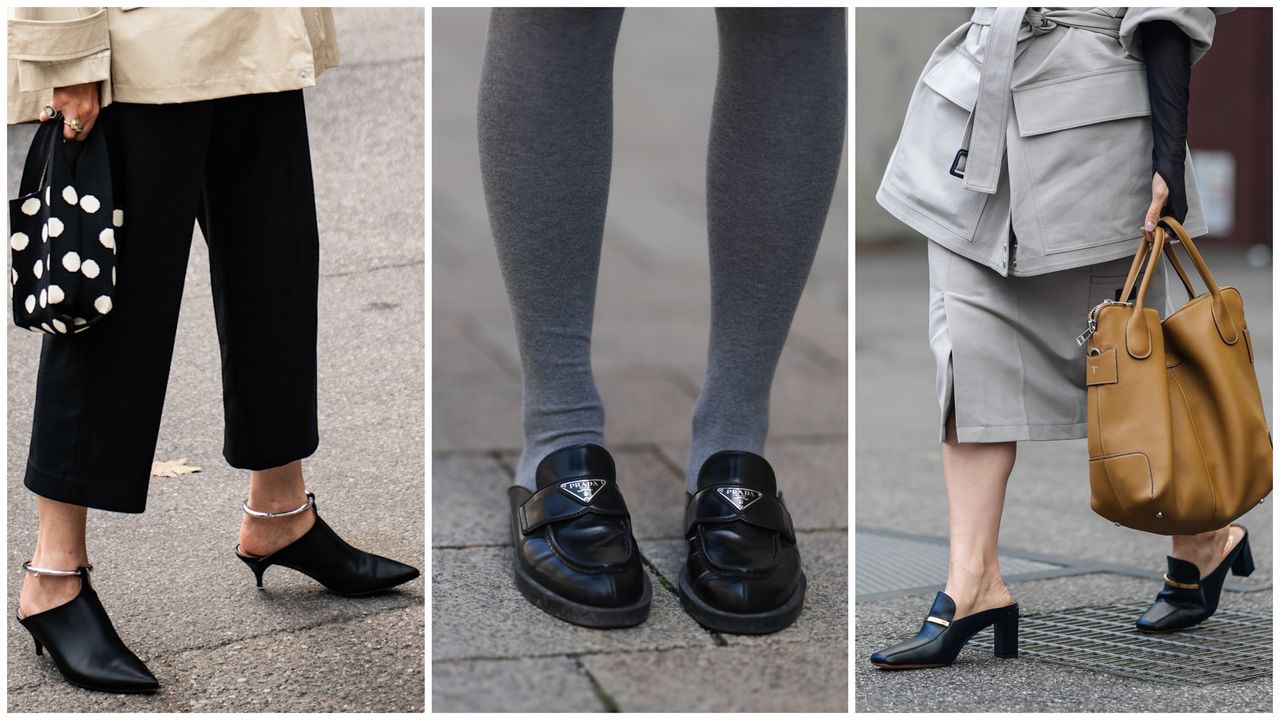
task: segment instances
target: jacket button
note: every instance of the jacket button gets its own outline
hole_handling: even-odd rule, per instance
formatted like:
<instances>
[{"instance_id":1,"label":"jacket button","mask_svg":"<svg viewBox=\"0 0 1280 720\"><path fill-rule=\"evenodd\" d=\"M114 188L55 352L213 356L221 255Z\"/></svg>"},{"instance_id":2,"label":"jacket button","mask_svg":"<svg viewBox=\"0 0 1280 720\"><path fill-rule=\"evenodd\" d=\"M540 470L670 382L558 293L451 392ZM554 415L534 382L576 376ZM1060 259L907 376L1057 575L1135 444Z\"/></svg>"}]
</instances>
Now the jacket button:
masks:
<instances>
[{"instance_id":1,"label":"jacket button","mask_svg":"<svg viewBox=\"0 0 1280 720\"><path fill-rule=\"evenodd\" d=\"M307 79L308 75L308 71L304 69L304 70L299 71L298 76L301 79Z\"/></svg>"}]
</instances>

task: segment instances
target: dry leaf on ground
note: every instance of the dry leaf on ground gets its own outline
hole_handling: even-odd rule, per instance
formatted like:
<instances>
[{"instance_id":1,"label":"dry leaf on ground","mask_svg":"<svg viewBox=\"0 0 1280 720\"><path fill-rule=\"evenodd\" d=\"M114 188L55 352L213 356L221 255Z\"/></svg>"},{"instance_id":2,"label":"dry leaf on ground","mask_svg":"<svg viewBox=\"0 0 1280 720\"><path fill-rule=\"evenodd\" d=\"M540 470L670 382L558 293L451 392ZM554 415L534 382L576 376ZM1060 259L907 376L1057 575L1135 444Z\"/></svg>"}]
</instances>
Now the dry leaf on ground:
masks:
<instances>
[{"instance_id":1,"label":"dry leaf on ground","mask_svg":"<svg viewBox=\"0 0 1280 720\"><path fill-rule=\"evenodd\" d=\"M154 477L162 477L175 478L181 475L185 475L202 471L200 467L187 465L187 458L180 458L180 459L168 461L155 461L152 463L151 474Z\"/></svg>"}]
</instances>

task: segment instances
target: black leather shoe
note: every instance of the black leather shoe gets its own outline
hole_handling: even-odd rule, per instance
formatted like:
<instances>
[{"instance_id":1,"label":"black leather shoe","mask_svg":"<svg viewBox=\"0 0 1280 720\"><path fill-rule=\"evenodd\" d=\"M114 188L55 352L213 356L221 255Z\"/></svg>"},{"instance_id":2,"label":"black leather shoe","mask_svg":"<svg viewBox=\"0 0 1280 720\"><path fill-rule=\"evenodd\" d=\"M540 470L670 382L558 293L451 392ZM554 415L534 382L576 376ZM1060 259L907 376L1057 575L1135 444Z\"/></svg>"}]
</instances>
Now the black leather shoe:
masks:
<instances>
[{"instance_id":1,"label":"black leather shoe","mask_svg":"<svg viewBox=\"0 0 1280 720\"><path fill-rule=\"evenodd\" d=\"M540 609L560 619L583 626L602 628L634 626L648 618L652 595L651 583L642 567L627 508L617 484L613 460L605 448L590 444L561 449L546 456L535 470L537 492L515 485L508 490L514 551L514 578L521 593Z\"/></svg>"},{"instance_id":2,"label":"black leather shoe","mask_svg":"<svg viewBox=\"0 0 1280 720\"><path fill-rule=\"evenodd\" d=\"M1165 585L1158 594L1154 603L1136 622L1137 629L1148 632L1168 632L1189 628L1199 624L1211 617L1217 609L1222 589L1228 570L1238 576L1248 576L1253 572L1254 566L1246 529L1244 534L1215 570L1204 578L1200 578L1198 567L1194 563L1167 556L1168 570L1165 576Z\"/></svg>"},{"instance_id":3,"label":"black leather shoe","mask_svg":"<svg viewBox=\"0 0 1280 720\"><path fill-rule=\"evenodd\" d=\"M1019 608L1017 604L987 610L954 620L956 608L953 599L943 592L938 592L928 616L915 637L871 655L870 660L874 665L887 670L919 669L946 666L952 664L966 643L977 633L986 627L994 625L994 653L997 658L1015 658L1018 653L1018 630Z\"/></svg>"},{"instance_id":4,"label":"black leather shoe","mask_svg":"<svg viewBox=\"0 0 1280 720\"><path fill-rule=\"evenodd\" d=\"M81 590L69 603L26 617L18 616L18 620L32 635L37 656L47 648L56 666L66 680L75 685L92 690L117 693L140 693L157 691L159 683L143 662L125 645L116 632L89 580L89 568L81 567L76 571L80 576ZM24 563L24 568L31 572L38 571Z\"/></svg>"},{"instance_id":5,"label":"black leather shoe","mask_svg":"<svg viewBox=\"0 0 1280 720\"><path fill-rule=\"evenodd\" d=\"M791 519L776 486L775 474L765 459L750 452L730 451L715 453L705 461L699 473L698 492L689 496L683 529L689 544L687 560L679 575L679 594L686 611L700 624L713 630L742 634L764 634L781 630L795 621L802 609L806 585Z\"/></svg>"},{"instance_id":6,"label":"black leather shoe","mask_svg":"<svg viewBox=\"0 0 1280 720\"><path fill-rule=\"evenodd\" d=\"M420 575L419 570L411 566L357 549L345 542L319 517L313 494L307 493L308 503L298 510L284 513L259 513L245 507L246 512L255 517L269 516L280 517L311 509L316 511L313 526L297 540L272 554L262 557L245 554L236 546L235 553L254 573L258 588L263 588L263 574L268 567L275 565L291 568L309 576L337 594L349 596L364 596L384 591L414 579Z\"/></svg>"}]
</instances>

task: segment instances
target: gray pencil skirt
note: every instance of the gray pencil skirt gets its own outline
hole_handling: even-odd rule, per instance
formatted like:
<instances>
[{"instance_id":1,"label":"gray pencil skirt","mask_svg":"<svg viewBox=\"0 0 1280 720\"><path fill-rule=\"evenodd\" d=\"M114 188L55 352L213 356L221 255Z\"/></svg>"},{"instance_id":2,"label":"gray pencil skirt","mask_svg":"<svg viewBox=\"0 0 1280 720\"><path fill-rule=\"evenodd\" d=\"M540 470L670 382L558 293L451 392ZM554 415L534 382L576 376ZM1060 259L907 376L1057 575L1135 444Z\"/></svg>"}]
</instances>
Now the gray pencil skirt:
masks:
<instances>
[{"instance_id":1,"label":"gray pencil skirt","mask_svg":"<svg viewBox=\"0 0 1280 720\"><path fill-rule=\"evenodd\" d=\"M1128 258L1029 277L1004 277L980 264L956 254L934 242L927 243L930 284L929 322L930 344L937 362L937 388L941 419L940 440L945 438L946 419L953 406L959 442L994 442L1073 439L1087 436L1087 396L1084 373L1084 352L1075 339L1086 327L1089 310L1105 299L1118 299L1132 260ZM1166 274L1163 265L1152 279L1146 305L1167 314Z\"/></svg>"}]
</instances>

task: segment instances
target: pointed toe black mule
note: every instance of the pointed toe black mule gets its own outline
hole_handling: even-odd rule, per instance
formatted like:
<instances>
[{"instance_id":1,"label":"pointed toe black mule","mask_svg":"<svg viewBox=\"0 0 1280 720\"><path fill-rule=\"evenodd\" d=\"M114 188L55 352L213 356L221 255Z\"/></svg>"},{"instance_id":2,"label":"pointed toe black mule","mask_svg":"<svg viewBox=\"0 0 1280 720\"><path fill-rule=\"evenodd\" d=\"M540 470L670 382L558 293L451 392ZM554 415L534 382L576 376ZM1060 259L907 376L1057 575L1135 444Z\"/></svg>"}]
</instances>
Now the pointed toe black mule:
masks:
<instances>
[{"instance_id":1,"label":"pointed toe black mule","mask_svg":"<svg viewBox=\"0 0 1280 720\"><path fill-rule=\"evenodd\" d=\"M250 508L246 500L242 508L245 514L255 518L272 519L296 515L315 509L314 524L306 533L292 543L269 555L256 556L243 553L237 544L235 553L254 573L259 589L263 588L263 574L269 566L277 565L295 570L312 578L334 593L354 597L383 592L419 577L419 570L403 563L357 549L344 541L319 517L314 494L308 491L306 502L297 508L277 513L263 512Z\"/></svg>"},{"instance_id":2,"label":"pointed toe black mule","mask_svg":"<svg viewBox=\"0 0 1280 720\"><path fill-rule=\"evenodd\" d=\"M1152 633L1172 632L1193 627L1209 619L1216 611L1228 571L1237 576L1246 577L1253 573L1254 567L1247 529L1237 525L1244 531L1238 543L1228 549L1226 556L1208 576L1201 578L1197 567L1194 563L1169 556L1166 561L1168 569L1164 577L1164 586L1159 592L1153 604L1135 623L1139 630Z\"/></svg>"},{"instance_id":3,"label":"pointed toe black mule","mask_svg":"<svg viewBox=\"0 0 1280 720\"><path fill-rule=\"evenodd\" d=\"M689 496L683 525L689 553L680 573L678 591L685 611L702 626L717 631L739 634L764 634L778 631L792 624L802 612L806 585L792 520L777 489L773 469L763 457L744 451L724 451L707 458L699 472L697 492Z\"/></svg>"},{"instance_id":4,"label":"pointed toe black mule","mask_svg":"<svg viewBox=\"0 0 1280 720\"><path fill-rule=\"evenodd\" d=\"M69 683L86 689L115 693L149 693L159 689L159 682L143 662L125 645L116 632L89 580L90 565L73 570L62 570L34 567L24 561L23 570L34 575L63 576L79 576L81 585L79 593L69 602L45 611L24 617L19 612L17 619L34 639L36 655L42 655L46 649L58 670Z\"/></svg>"},{"instance_id":5,"label":"pointed toe black mule","mask_svg":"<svg viewBox=\"0 0 1280 720\"><path fill-rule=\"evenodd\" d=\"M1018 631L1019 607L1017 603L972 614L955 620L956 607L953 599L943 592L938 592L927 617L916 636L884 650L871 654L870 661L878 667L887 670L901 670L931 668L951 665L965 645L975 634L989 626L994 626L994 653L997 658L1015 658L1018 654Z\"/></svg>"},{"instance_id":6,"label":"pointed toe black mule","mask_svg":"<svg viewBox=\"0 0 1280 720\"><path fill-rule=\"evenodd\" d=\"M541 460L535 472L536 492L521 486L509 487L513 549L513 574L518 589L534 606L561 620L592 628L630 627L644 622L649 614L653 587L643 568L626 504L617 484L613 460L605 449L592 443L557 450Z\"/></svg>"}]
</instances>

